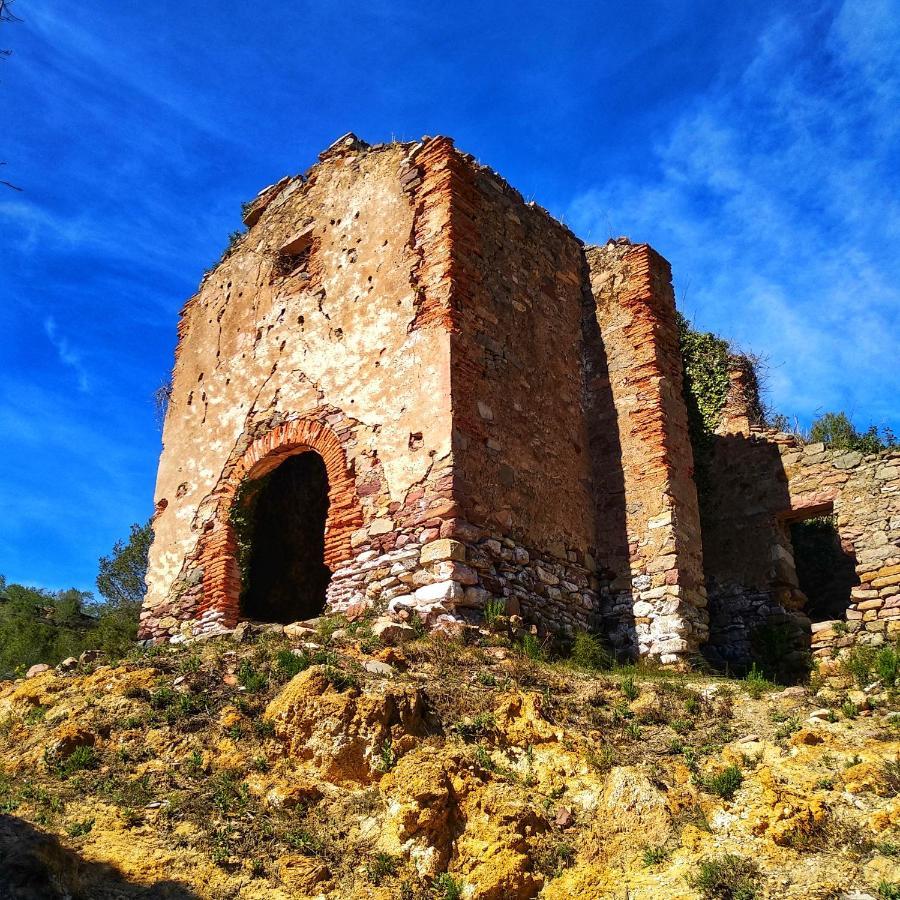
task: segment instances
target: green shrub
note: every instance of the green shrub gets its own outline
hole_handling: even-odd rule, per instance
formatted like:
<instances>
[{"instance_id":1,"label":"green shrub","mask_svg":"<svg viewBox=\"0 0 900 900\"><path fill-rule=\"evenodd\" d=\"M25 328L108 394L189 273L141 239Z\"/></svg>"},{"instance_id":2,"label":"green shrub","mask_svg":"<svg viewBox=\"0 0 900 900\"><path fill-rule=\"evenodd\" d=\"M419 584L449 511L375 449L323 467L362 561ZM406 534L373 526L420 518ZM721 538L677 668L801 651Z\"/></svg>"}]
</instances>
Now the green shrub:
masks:
<instances>
[{"instance_id":1,"label":"green shrub","mask_svg":"<svg viewBox=\"0 0 900 900\"><path fill-rule=\"evenodd\" d=\"M461 900L463 893L464 883L456 879L448 873L439 874L433 883L438 893L439 900Z\"/></svg>"},{"instance_id":2,"label":"green shrub","mask_svg":"<svg viewBox=\"0 0 900 900\"><path fill-rule=\"evenodd\" d=\"M900 646L883 646L877 653L874 664L875 673L887 687L896 687L900 678Z\"/></svg>"},{"instance_id":3,"label":"green shrub","mask_svg":"<svg viewBox=\"0 0 900 900\"><path fill-rule=\"evenodd\" d=\"M743 686L746 693L754 699L758 699L765 693L774 689L775 685L767 679L761 669L754 662L743 681Z\"/></svg>"},{"instance_id":4,"label":"green shrub","mask_svg":"<svg viewBox=\"0 0 900 900\"><path fill-rule=\"evenodd\" d=\"M539 848L534 855L534 866L537 871L550 878L555 878L575 860L575 849L571 844L564 842L556 842Z\"/></svg>"},{"instance_id":5,"label":"green shrub","mask_svg":"<svg viewBox=\"0 0 900 900\"><path fill-rule=\"evenodd\" d=\"M612 664L612 657L600 639L588 632L580 630L576 632L570 653L570 661L580 668L596 670L609 668Z\"/></svg>"},{"instance_id":6,"label":"green shrub","mask_svg":"<svg viewBox=\"0 0 900 900\"><path fill-rule=\"evenodd\" d=\"M385 853L380 852L369 862L365 866L365 872L368 879L371 883L377 886L381 884L385 878L395 875L398 868L398 862L397 858Z\"/></svg>"},{"instance_id":7,"label":"green shrub","mask_svg":"<svg viewBox=\"0 0 900 900\"><path fill-rule=\"evenodd\" d=\"M880 436L878 429L873 425L863 432L859 432L844 412L827 412L813 422L810 431L810 441L816 443L821 442L829 445L831 449L838 450L857 451L864 454L873 454L896 445L896 440L890 429L885 428Z\"/></svg>"},{"instance_id":8,"label":"green shrub","mask_svg":"<svg viewBox=\"0 0 900 900\"><path fill-rule=\"evenodd\" d=\"M893 796L900 795L900 759L884 760L881 766L881 773L884 786Z\"/></svg>"},{"instance_id":9,"label":"green shrub","mask_svg":"<svg viewBox=\"0 0 900 900\"><path fill-rule=\"evenodd\" d=\"M683 368L683 392L688 414L689 431L694 454L697 483L701 490L706 483L713 436L719 422L730 388L729 367L730 348L728 342L711 333L696 331L682 314L677 313L677 319Z\"/></svg>"},{"instance_id":10,"label":"green shrub","mask_svg":"<svg viewBox=\"0 0 900 900\"><path fill-rule=\"evenodd\" d=\"M83 745L78 747L67 757L61 760L55 759L51 756L47 756L48 767L57 774L57 776L64 779L79 771L95 769L99 766L99 757L92 746Z\"/></svg>"},{"instance_id":11,"label":"green shrub","mask_svg":"<svg viewBox=\"0 0 900 900\"><path fill-rule=\"evenodd\" d=\"M310 658L305 654L298 654L286 649L281 649L276 656L276 668L279 675L286 680L292 678L310 666Z\"/></svg>"},{"instance_id":12,"label":"green shrub","mask_svg":"<svg viewBox=\"0 0 900 900\"><path fill-rule=\"evenodd\" d=\"M874 680L876 663L879 655L877 648L864 644L857 644L852 647L840 659L841 666L846 673L853 677L859 687L864 688Z\"/></svg>"},{"instance_id":13,"label":"green shrub","mask_svg":"<svg viewBox=\"0 0 900 900\"><path fill-rule=\"evenodd\" d=\"M759 878L757 867L753 862L733 854L725 854L702 862L690 883L700 894L703 900L754 900Z\"/></svg>"},{"instance_id":14,"label":"green shrub","mask_svg":"<svg viewBox=\"0 0 900 900\"><path fill-rule=\"evenodd\" d=\"M393 751L392 744L389 738L383 741L379 749L378 754L375 760L375 768L379 771L385 773L393 769L397 761L396 753Z\"/></svg>"},{"instance_id":15,"label":"green shrub","mask_svg":"<svg viewBox=\"0 0 900 900\"><path fill-rule=\"evenodd\" d=\"M87 820L75 822L68 826L66 830L69 837L74 838L82 837L87 834L92 830L94 823L94 819L89 819Z\"/></svg>"},{"instance_id":16,"label":"green shrub","mask_svg":"<svg viewBox=\"0 0 900 900\"><path fill-rule=\"evenodd\" d=\"M879 900L900 900L900 883L883 880L878 884L877 891Z\"/></svg>"},{"instance_id":17,"label":"green shrub","mask_svg":"<svg viewBox=\"0 0 900 900\"><path fill-rule=\"evenodd\" d=\"M639 689L635 684L633 676L631 674L623 676L620 687L622 693L628 701L634 701L639 695Z\"/></svg>"},{"instance_id":18,"label":"green shrub","mask_svg":"<svg viewBox=\"0 0 900 900\"><path fill-rule=\"evenodd\" d=\"M544 658L544 650L542 645L537 636L527 631L522 638L520 647L523 654L528 658L535 661L542 661Z\"/></svg>"},{"instance_id":19,"label":"green shrub","mask_svg":"<svg viewBox=\"0 0 900 900\"><path fill-rule=\"evenodd\" d=\"M137 633L139 611L144 592L148 550L152 535L150 524L132 525L129 540L116 542L109 557L100 558L97 585L103 600L97 603L91 593L74 589L53 592L18 584L10 584L0 575L0 677L19 673L36 663L56 664L70 656L76 657L88 649L100 650L108 660L117 660L132 652Z\"/></svg>"},{"instance_id":20,"label":"green shrub","mask_svg":"<svg viewBox=\"0 0 900 900\"><path fill-rule=\"evenodd\" d=\"M244 660L241 664L238 670L237 675L238 680L248 693L255 693L263 690L267 687L268 681L266 676L263 672L257 671L249 660Z\"/></svg>"},{"instance_id":21,"label":"green shrub","mask_svg":"<svg viewBox=\"0 0 900 900\"><path fill-rule=\"evenodd\" d=\"M704 790L718 796L727 801L732 800L736 791L740 788L743 781L743 775L739 767L732 765L713 775L702 778L700 783Z\"/></svg>"},{"instance_id":22,"label":"green shrub","mask_svg":"<svg viewBox=\"0 0 900 900\"><path fill-rule=\"evenodd\" d=\"M646 847L643 852L643 865L647 868L661 864L669 857L669 851L660 845L655 847Z\"/></svg>"}]
</instances>

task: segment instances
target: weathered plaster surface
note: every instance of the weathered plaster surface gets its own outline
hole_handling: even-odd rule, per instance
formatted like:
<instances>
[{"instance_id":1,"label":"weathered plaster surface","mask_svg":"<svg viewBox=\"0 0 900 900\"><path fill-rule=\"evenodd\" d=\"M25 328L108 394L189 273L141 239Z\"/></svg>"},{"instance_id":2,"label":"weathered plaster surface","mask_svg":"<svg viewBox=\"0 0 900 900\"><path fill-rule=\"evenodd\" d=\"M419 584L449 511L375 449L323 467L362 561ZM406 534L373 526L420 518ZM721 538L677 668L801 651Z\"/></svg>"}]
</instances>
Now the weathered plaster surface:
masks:
<instances>
[{"instance_id":1,"label":"weathered plaster surface","mask_svg":"<svg viewBox=\"0 0 900 900\"><path fill-rule=\"evenodd\" d=\"M785 523L793 516L832 508L860 578L843 631L823 622L815 627L813 651L824 655L855 641L879 642L900 628L900 456L859 459L759 429L761 414L752 369L735 359L731 388L709 463L711 481L698 506L670 268L652 248L620 239L587 249L570 231L444 137L370 147L349 134L331 146L306 175L283 179L260 193L244 214L249 231L236 241L183 309L156 493L156 513L141 636L174 639L235 624L241 615L237 538L229 515L242 483L272 469L290 455L312 449L322 456L330 485L324 561L333 572L325 600L331 610L367 605L451 629L495 599L547 633L603 628L619 651L680 663L702 651L720 665L738 664L750 654L750 635L760 622L786 623L808 633Z\"/></svg>"}]
</instances>

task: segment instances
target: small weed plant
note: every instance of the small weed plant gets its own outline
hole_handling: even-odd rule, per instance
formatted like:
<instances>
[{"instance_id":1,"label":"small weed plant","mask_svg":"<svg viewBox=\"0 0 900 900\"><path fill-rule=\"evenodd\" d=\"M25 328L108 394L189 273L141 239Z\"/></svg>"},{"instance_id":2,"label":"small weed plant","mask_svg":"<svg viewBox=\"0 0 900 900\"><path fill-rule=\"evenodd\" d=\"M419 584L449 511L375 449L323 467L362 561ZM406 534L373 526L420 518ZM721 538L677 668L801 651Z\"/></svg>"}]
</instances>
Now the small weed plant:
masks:
<instances>
[{"instance_id":1,"label":"small weed plant","mask_svg":"<svg viewBox=\"0 0 900 900\"><path fill-rule=\"evenodd\" d=\"M583 669L592 670L608 669L612 664L612 658L600 640L595 636L585 631L577 631L570 652L570 661L576 666Z\"/></svg>"},{"instance_id":2,"label":"small weed plant","mask_svg":"<svg viewBox=\"0 0 900 900\"><path fill-rule=\"evenodd\" d=\"M727 801L731 801L743 782L743 773L739 767L732 765L713 775L703 777L700 782L703 789Z\"/></svg>"},{"instance_id":3,"label":"small weed plant","mask_svg":"<svg viewBox=\"0 0 900 900\"><path fill-rule=\"evenodd\" d=\"M690 882L704 900L752 900L756 898L759 879L758 870L753 862L733 854L725 854L702 862Z\"/></svg>"}]
</instances>

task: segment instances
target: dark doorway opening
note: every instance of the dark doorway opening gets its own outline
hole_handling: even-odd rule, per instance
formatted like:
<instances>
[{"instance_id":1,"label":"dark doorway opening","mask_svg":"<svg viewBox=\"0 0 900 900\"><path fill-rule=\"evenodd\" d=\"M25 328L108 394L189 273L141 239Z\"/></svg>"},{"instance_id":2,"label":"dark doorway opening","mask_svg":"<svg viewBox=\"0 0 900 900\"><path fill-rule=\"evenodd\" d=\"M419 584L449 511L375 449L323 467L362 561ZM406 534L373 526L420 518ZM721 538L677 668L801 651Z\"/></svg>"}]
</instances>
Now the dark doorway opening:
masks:
<instances>
[{"instance_id":1,"label":"dark doorway opening","mask_svg":"<svg viewBox=\"0 0 900 900\"><path fill-rule=\"evenodd\" d=\"M266 476L250 484L245 496L240 499L243 535L239 535L245 588L241 598L242 617L258 621L287 623L316 617L323 611L331 572L324 563L325 527L329 503L327 471L320 455L310 451L289 458Z\"/></svg>"},{"instance_id":2,"label":"dark doorway opening","mask_svg":"<svg viewBox=\"0 0 900 900\"><path fill-rule=\"evenodd\" d=\"M844 620L851 598L851 589L859 583L855 568L856 562L854 554L844 549L832 515L822 515L791 523L790 532L799 587L808 599L804 610L811 621Z\"/></svg>"}]
</instances>

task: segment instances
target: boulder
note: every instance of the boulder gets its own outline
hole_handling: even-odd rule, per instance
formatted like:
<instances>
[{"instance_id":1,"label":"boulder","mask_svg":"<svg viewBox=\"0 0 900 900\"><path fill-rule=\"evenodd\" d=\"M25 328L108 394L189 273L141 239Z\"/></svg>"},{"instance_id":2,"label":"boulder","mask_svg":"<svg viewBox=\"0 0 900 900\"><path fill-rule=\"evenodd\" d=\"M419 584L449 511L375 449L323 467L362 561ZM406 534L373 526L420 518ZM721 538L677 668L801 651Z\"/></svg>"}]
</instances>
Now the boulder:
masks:
<instances>
[{"instance_id":1,"label":"boulder","mask_svg":"<svg viewBox=\"0 0 900 900\"><path fill-rule=\"evenodd\" d=\"M416 631L412 626L392 620L388 618L380 618L374 622L371 629L374 636L384 643L390 645L397 645L416 638Z\"/></svg>"},{"instance_id":2,"label":"boulder","mask_svg":"<svg viewBox=\"0 0 900 900\"><path fill-rule=\"evenodd\" d=\"M25 677L30 679L51 670L51 665L40 663L31 666L26 672Z\"/></svg>"}]
</instances>

